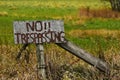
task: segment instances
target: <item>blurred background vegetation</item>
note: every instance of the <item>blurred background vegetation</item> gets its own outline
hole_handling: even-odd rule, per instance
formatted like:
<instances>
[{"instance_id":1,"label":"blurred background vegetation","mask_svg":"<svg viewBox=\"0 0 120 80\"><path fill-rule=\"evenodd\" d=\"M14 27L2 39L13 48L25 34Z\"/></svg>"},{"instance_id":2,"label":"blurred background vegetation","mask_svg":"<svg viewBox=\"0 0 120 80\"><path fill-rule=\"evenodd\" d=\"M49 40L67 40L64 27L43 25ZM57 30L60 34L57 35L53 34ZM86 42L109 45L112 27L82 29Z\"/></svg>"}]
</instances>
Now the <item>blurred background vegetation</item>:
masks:
<instances>
[{"instance_id":1,"label":"blurred background vegetation","mask_svg":"<svg viewBox=\"0 0 120 80\"><path fill-rule=\"evenodd\" d=\"M1 0L0 3L0 78L3 80L8 80L6 79L15 80L17 79L22 80L28 80L30 79L35 80L39 79L37 76L37 72L36 67L37 63L36 58L36 49L34 44L31 44L23 53L21 59L20 57L20 61L16 61L15 58L17 56L17 52L18 52L22 45L16 45L14 44L13 23L14 21L33 20L51 20L55 19L55 20L59 19L64 20L64 25L66 38L78 46L84 49L92 54L97 57L99 57L102 53L105 58L105 59L110 65L112 69L110 75L111 76L106 76L105 74L101 73L86 63L79 59L53 44L44 44L45 49L46 61L48 69L47 75L49 80L91 80L104 80L119 80L120 78L120 72L119 68L120 64L119 58L120 60L120 12L115 10L111 7L111 3L109 1L99 0ZM112 1L116 1L118 0L114 0ZM27 59L26 57L27 54ZM70 65L72 66L67 66Z\"/></svg>"}]
</instances>

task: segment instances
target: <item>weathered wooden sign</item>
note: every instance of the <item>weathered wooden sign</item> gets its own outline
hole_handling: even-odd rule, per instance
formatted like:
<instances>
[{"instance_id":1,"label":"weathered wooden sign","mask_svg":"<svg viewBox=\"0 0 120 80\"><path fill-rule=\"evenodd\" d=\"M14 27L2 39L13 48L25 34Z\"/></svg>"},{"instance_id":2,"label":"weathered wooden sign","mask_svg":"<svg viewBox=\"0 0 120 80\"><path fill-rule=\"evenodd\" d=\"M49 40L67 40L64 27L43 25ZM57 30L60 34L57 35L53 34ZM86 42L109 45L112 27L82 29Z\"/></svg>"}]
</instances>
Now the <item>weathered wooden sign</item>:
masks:
<instances>
[{"instance_id":1,"label":"weathered wooden sign","mask_svg":"<svg viewBox=\"0 0 120 80\"><path fill-rule=\"evenodd\" d=\"M82 59L88 63L92 65L100 70L105 72L109 74L110 70L108 64L105 62L91 55L85 51L83 49L79 48L67 40L65 38L64 29L64 25L63 21L59 20L49 20L47 21L15 21L14 24L14 36L15 42L16 44L20 44L20 43L24 44L22 48L21 48L19 53L18 54L17 58L20 58L21 54L22 51L25 50L28 45L28 43L47 43L45 42L49 43L52 42L56 43L57 45L70 52L74 55L77 56L77 57ZM36 51L38 63L38 73L40 76L41 78L41 75L43 79L46 80L45 63L44 53L43 50L44 52L43 45L41 44L36 44L37 48ZM60 43L62 44L57 44L59 43Z\"/></svg>"},{"instance_id":2,"label":"weathered wooden sign","mask_svg":"<svg viewBox=\"0 0 120 80\"><path fill-rule=\"evenodd\" d=\"M63 43L65 42L65 38L63 37L65 37L64 28L64 22L60 20L47 20L45 21L14 21L14 39L16 44L20 44L33 43L48 43L52 42L57 43Z\"/></svg>"}]
</instances>

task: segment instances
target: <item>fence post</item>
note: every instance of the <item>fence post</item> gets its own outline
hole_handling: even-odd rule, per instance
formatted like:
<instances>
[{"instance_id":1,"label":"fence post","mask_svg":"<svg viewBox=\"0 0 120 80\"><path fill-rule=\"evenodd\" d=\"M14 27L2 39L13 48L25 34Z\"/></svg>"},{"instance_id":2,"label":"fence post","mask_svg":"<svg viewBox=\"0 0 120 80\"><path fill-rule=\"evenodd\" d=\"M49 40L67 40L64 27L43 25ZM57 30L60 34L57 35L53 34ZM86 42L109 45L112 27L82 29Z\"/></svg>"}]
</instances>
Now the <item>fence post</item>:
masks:
<instances>
[{"instance_id":1,"label":"fence post","mask_svg":"<svg viewBox=\"0 0 120 80\"><path fill-rule=\"evenodd\" d=\"M36 48L37 46L36 50L37 60L38 64L37 68L38 66L38 76L42 77L43 80L46 80L46 76L45 67L45 62L44 51L43 44L36 44Z\"/></svg>"}]
</instances>

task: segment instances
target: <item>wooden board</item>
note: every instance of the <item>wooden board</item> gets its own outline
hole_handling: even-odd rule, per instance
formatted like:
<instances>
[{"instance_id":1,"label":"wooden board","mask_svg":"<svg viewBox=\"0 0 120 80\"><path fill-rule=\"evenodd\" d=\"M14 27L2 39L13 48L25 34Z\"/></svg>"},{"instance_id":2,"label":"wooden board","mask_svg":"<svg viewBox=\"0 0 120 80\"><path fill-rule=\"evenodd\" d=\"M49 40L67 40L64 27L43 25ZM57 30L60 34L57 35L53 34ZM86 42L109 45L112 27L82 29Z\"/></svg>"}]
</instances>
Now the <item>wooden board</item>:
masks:
<instances>
[{"instance_id":1,"label":"wooden board","mask_svg":"<svg viewBox=\"0 0 120 80\"><path fill-rule=\"evenodd\" d=\"M14 21L13 25L14 27L14 36L15 44L20 44L35 43L51 43L49 42L58 43L64 43L65 41L64 36L65 38L64 27L64 22L61 20L48 20L44 21Z\"/></svg>"}]
</instances>

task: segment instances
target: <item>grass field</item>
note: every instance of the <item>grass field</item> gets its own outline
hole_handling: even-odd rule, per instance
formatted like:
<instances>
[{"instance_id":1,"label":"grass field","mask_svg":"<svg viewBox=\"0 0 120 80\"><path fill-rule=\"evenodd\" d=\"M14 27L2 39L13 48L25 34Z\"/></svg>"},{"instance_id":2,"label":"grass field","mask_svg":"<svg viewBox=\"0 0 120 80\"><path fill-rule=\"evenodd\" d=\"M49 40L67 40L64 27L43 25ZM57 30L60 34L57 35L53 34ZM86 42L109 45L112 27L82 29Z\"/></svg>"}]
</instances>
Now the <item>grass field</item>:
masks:
<instances>
[{"instance_id":1,"label":"grass field","mask_svg":"<svg viewBox=\"0 0 120 80\"><path fill-rule=\"evenodd\" d=\"M119 80L120 78L120 60L119 62L120 56L120 13L111 11L110 8L110 4L106 2L102 2L99 0L45 0L12 0L1 0L0 3L0 79L5 80L18 80L16 79L23 80L30 80L28 79L36 80L38 79L36 67L36 57L35 53L36 53L35 45L32 44L32 45L28 47L26 51L24 51L22 57L19 62L14 59L17 55L17 53L22 45L15 45L14 43L13 30L13 22L17 20L51 20L55 19L55 20L59 19L64 20L64 23L66 38L80 47L93 54L94 56L99 57L100 54L103 53L106 61L109 63L112 69L109 77L106 75L100 72L81 60L70 54L69 53L53 44L44 44L45 48L45 52L47 60L47 66L51 68L48 70L49 80L91 80ZM25 56L28 54L30 59L28 64ZM72 66L68 66L66 65L70 65L73 64ZM50 67L52 66L53 68Z\"/></svg>"}]
</instances>

